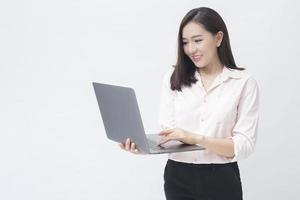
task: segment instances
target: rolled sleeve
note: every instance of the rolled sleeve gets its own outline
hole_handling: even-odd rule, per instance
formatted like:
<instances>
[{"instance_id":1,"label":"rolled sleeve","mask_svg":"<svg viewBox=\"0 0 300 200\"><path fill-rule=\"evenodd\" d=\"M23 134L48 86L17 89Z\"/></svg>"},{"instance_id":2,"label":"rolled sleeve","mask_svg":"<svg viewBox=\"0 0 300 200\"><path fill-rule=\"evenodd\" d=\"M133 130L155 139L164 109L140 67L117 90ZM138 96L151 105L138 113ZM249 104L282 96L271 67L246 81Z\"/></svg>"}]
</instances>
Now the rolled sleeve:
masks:
<instances>
[{"instance_id":1,"label":"rolled sleeve","mask_svg":"<svg viewBox=\"0 0 300 200\"><path fill-rule=\"evenodd\" d=\"M238 107L238 111L237 120L232 132L232 138L234 145L234 152L235 154L231 161L233 162L241 160L248 157L254 150L257 138L258 127L259 117L259 89L257 84L255 80L250 77L247 81L243 89L240 99Z\"/></svg>"},{"instance_id":2,"label":"rolled sleeve","mask_svg":"<svg viewBox=\"0 0 300 200\"><path fill-rule=\"evenodd\" d=\"M162 129L166 129L175 127L174 104L174 91L171 90L170 85L170 80L172 73L175 70L171 69L173 70L169 70L164 76L162 84L160 97L159 114L159 124Z\"/></svg>"}]
</instances>

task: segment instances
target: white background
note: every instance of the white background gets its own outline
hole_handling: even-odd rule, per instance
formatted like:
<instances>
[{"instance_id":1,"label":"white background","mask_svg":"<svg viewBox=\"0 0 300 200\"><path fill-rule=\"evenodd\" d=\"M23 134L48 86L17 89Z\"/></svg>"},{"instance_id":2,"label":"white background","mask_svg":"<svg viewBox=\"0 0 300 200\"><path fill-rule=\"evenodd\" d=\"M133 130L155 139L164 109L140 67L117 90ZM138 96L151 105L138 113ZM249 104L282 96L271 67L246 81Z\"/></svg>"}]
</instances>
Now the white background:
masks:
<instances>
[{"instance_id":1,"label":"white background","mask_svg":"<svg viewBox=\"0 0 300 200\"><path fill-rule=\"evenodd\" d=\"M130 199L140 199L159 200L164 199L163 186L163 171L167 155L147 156L133 155L120 150L116 144L106 139L98 107L92 86L92 81L108 83L133 87L136 91L146 131L158 131L158 107L161 82L164 73L175 63L177 33L181 19L192 8L203 6L211 7L220 13L227 25L230 35L232 48L237 64L246 68L259 83L261 95L261 116L258 141L255 153L248 159L239 162L241 173L245 200L299 199L300 176L299 171L299 117L300 113L299 74L300 45L299 40L299 4L297 0L259 1L165 1L153 0L149 1L49 0L1 0L0 5L0 200L54 200L105 199L109 200Z\"/></svg>"}]
</instances>

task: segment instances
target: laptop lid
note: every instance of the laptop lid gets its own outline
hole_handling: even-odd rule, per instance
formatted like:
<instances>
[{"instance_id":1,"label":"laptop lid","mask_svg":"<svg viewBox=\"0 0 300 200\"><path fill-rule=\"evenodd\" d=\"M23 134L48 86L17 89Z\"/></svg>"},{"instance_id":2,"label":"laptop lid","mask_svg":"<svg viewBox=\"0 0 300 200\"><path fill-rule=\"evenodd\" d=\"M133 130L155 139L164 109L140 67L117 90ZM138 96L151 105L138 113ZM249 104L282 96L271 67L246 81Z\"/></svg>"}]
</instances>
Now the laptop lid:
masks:
<instances>
[{"instance_id":1,"label":"laptop lid","mask_svg":"<svg viewBox=\"0 0 300 200\"><path fill-rule=\"evenodd\" d=\"M149 148L143 125L135 93L133 89L125 87L93 82L93 85L98 103L99 108L105 129L107 137L112 140L118 142L124 142L128 137L139 146L137 147L144 152L149 152Z\"/></svg>"}]
</instances>

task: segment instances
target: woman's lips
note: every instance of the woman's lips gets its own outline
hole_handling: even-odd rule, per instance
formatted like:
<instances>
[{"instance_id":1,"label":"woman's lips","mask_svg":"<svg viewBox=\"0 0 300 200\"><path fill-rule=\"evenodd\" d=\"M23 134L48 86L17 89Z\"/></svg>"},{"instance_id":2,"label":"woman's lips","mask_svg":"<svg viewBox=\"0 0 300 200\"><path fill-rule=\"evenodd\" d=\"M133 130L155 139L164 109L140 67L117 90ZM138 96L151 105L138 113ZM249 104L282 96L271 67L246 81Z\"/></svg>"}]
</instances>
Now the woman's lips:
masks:
<instances>
[{"instance_id":1,"label":"woman's lips","mask_svg":"<svg viewBox=\"0 0 300 200\"><path fill-rule=\"evenodd\" d=\"M192 56L192 60L195 62L199 62L200 61L202 56Z\"/></svg>"}]
</instances>

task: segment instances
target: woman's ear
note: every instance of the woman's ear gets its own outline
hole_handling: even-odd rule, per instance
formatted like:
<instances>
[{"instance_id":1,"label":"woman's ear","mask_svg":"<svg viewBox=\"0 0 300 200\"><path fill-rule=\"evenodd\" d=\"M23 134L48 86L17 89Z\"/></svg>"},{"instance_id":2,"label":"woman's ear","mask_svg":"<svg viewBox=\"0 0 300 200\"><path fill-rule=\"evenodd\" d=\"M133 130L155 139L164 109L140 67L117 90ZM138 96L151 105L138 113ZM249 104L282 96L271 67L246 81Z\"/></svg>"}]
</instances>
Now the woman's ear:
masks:
<instances>
[{"instance_id":1,"label":"woman's ear","mask_svg":"<svg viewBox=\"0 0 300 200\"><path fill-rule=\"evenodd\" d=\"M222 31L218 31L216 35L216 44L218 48L221 44L223 39L224 33Z\"/></svg>"}]
</instances>

